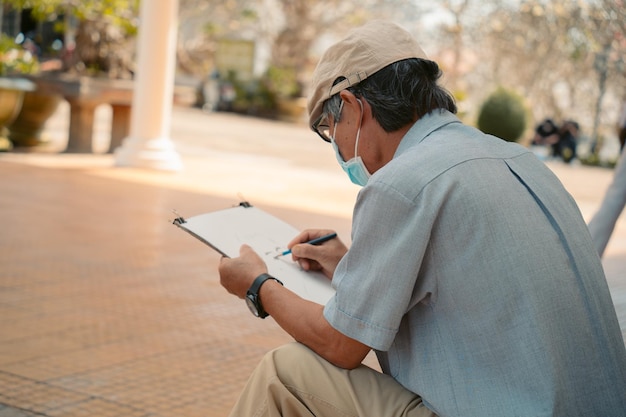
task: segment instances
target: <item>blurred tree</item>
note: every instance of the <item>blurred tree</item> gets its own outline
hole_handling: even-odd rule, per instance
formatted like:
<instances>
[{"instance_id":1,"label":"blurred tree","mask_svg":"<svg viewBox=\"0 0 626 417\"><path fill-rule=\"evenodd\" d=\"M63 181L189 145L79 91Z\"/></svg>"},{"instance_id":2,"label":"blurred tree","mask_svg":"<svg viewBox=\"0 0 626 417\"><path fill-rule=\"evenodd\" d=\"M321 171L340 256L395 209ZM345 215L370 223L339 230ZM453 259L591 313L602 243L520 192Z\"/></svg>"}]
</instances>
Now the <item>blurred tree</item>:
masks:
<instances>
[{"instance_id":1,"label":"blurred tree","mask_svg":"<svg viewBox=\"0 0 626 417\"><path fill-rule=\"evenodd\" d=\"M445 75L449 84L448 88L458 95L460 91L464 90L463 84L461 67L465 45L464 33L467 25L464 21L467 17L468 10L473 0L441 0L442 6L453 18L451 22L443 24L443 31L450 40L451 46L451 61Z\"/></svg>"},{"instance_id":2,"label":"blurred tree","mask_svg":"<svg viewBox=\"0 0 626 417\"><path fill-rule=\"evenodd\" d=\"M562 0L523 0L508 7L500 7L489 14L482 28L484 43L480 48L483 52L483 60L489 68L485 75L495 84L503 84L517 87L532 104L532 111L536 121L549 116L559 119L575 118L590 130L598 123L593 120L601 114L600 102L607 86L620 97L624 88L623 78L624 34L624 15L625 5L623 0L578 1ZM604 65L603 57L609 60L610 64Z\"/></svg>"},{"instance_id":3,"label":"blurred tree","mask_svg":"<svg viewBox=\"0 0 626 417\"><path fill-rule=\"evenodd\" d=\"M480 77L478 58L481 48L477 47L477 42L480 38L480 27L485 24L485 16L501 6L501 0L435 0L426 4L415 1L417 26L422 28L419 39L421 43L428 46L429 39L433 44L430 48L430 57L439 63L444 75L443 82L446 88L452 92L456 100L459 111L459 115L463 118L469 114L472 104L475 113L477 106L485 98L482 94L489 90L480 88L481 96L475 99L472 89L472 82L477 81L474 85L484 82Z\"/></svg>"},{"instance_id":4,"label":"blurred tree","mask_svg":"<svg viewBox=\"0 0 626 417\"><path fill-rule=\"evenodd\" d=\"M307 75L316 61L312 56L316 42L328 35L341 35L351 28L373 17L382 18L401 12L407 17L416 7L411 0L364 0L360 1L330 0L227 0L181 0L181 29L178 55L180 68L186 72L197 75L206 75L211 69L218 40L224 38L252 39L270 46L269 64L281 73L292 72L299 84L305 83ZM197 30L200 26L204 30Z\"/></svg>"},{"instance_id":5,"label":"blurred tree","mask_svg":"<svg viewBox=\"0 0 626 417\"><path fill-rule=\"evenodd\" d=\"M258 39L263 37L260 31L258 14L255 8L256 1L250 0L180 0L179 17L180 21L179 38L177 48L177 63L180 70L184 73L200 77L206 76L215 66L214 61L219 39Z\"/></svg>"},{"instance_id":6,"label":"blurred tree","mask_svg":"<svg viewBox=\"0 0 626 417\"><path fill-rule=\"evenodd\" d=\"M4 3L18 9L30 9L33 17L42 21L59 21L58 29L66 33L63 51L63 60L64 70L78 74L105 75L112 78L130 78L132 74L134 47L132 41L136 31L139 0L4 0ZM73 18L78 22L74 33ZM64 20L58 20L62 16Z\"/></svg>"},{"instance_id":7,"label":"blurred tree","mask_svg":"<svg viewBox=\"0 0 626 417\"><path fill-rule=\"evenodd\" d=\"M597 98L595 104L592 132L592 138L595 145L593 150L597 153L601 149L603 140L599 132L604 98L607 92L607 88L611 88L618 100L625 96L624 91L624 81L626 73L624 66L624 57L626 53L626 6L623 1L614 1L604 0L590 10L589 17L590 24L587 35L592 41L590 52L594 54L593 68L597 74L598 84Z\"/></svg>"},{"instance_id":8,"label":"blurred tree","mask_svg":"<svg viewBox=\"0 0 626 417\"><path fill-rule=\"evenodd\" d=\"M412 0L363 0L357 1L335 0L273 0L281 12L282 20L278 31L273 34L271 60L273 66L284 71L295 73L297 82L302 87L308 80L308 76L317 62L317 58L312 55L315 44L326 36L342 36L349 30L364 23L368 20L391 18L400 13L406 18L412 16L420 7Z\"/></svg>"}]
</instances>

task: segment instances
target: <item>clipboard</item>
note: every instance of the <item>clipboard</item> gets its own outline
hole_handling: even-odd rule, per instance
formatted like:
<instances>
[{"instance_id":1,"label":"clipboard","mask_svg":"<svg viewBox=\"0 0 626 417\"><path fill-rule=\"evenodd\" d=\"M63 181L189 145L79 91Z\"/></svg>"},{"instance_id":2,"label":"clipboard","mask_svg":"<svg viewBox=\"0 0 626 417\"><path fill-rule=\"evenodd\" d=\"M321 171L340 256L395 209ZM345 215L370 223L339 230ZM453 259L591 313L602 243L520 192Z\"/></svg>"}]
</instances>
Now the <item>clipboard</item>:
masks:
<instances>
[{"instance_id":1,"label":"clipboard","mask_svg":"<svg viewBox=\"0 0 626 417\"><path fill-rule=\"evenodd\" d=\"M195 237L222 255L228 257L238 257L241 244L249 244L267 265L269 274L276 277L283 282L284 286L305 299L323 305L327 303L336 291L331 287L331 281L320 272L304 270L288 256L275 257L278 252L285 249L287 243L298 234L299 230L280 219L243 201L237 206L213 212L197 215L186 219L179 215L172 223Z\"/></svg>"}]
</instances>

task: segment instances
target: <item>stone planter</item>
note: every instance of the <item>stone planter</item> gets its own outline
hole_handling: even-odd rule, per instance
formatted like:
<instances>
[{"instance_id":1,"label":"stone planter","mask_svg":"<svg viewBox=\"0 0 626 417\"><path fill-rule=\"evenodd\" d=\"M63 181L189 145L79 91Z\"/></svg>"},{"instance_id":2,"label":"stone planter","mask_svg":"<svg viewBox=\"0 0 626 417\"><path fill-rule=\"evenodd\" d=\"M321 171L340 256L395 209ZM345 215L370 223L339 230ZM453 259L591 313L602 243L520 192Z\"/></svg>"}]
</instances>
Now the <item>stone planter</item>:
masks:
<instances>
[{"instance_id":1,"label":"stone planter","mask_svg":"<svg viewBox=\"0 0 626 417\"><path fill-rule=\"evenodd\" d=\"M57 94L48 93L38 90L25 92L21 109L17 117L9 127L9 138L14 146L22 147L30 147L38 145L43 142L41 135L45 124L57 109L63 97Z\"/></svg>"},{"instance_id":2,"label":"stone planter","mask_svg":"<svg viewBox=\"0 0 626 417\"><path fill-rule=\"evenodd\" d=\"M28 80L19 78L6 78L0 77L0 151L6 151L12 149L12 144L9 139L7 126L11 124L20 112L25 91L34 91L35 85Z\"/></svg>"}]
</instances>

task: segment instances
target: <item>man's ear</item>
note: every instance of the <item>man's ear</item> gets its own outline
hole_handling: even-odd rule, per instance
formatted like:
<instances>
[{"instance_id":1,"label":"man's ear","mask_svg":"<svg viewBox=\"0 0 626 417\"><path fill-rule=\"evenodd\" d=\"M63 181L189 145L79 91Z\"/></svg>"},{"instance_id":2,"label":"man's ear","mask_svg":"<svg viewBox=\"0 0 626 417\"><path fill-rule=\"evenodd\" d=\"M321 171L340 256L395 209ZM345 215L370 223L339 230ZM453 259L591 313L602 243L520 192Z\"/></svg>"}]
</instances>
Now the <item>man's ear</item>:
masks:
<instances>
[{"instance_id":1,"label":"man's ear","mask_svg":"<svg viewBox=\"0 0 626 417\"><path fill-rule=\"evenodd\" d=\"M344 106L347 105L358 105L357 101L358 99L352 92L346 89L343 89L339 94L341 98L344 102Z\"/></svg>"},{"instance_id":2,"label":"man's ear","mask_svg":"<svg viewBox=\"0 0 626 417\"><path fill-rule=\"evenodd\" d=\"M354 112L356 118L361 118L363 115L365 110L364 105L365 107L364 99L356 96L348 90L342 90L339 94L344 103L344 111Z\"/></svg>"}]
</instances>

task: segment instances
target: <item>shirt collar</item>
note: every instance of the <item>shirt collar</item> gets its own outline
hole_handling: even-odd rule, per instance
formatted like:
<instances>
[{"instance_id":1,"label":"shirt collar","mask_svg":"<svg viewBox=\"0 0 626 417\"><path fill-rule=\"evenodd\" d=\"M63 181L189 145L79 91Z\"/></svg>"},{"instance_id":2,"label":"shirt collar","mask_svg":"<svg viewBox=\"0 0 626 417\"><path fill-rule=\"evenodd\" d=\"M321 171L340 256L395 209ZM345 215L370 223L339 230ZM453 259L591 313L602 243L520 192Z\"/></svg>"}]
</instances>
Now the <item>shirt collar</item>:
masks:
<instances>
[{"instance_id":1,"label":"shirt collar","mask_svg":"<svg viewBox=\"0 0 626 417\"><path fill-rule=\"evenodd\" d=\"M451 123L460 123L460 121L456 115L444 109L438 109L431 112L418 119L405 135L402 139L394 155L394 158L401 154L413 146L418 144L433 132Z\"/></svg>"}]
</instances>

